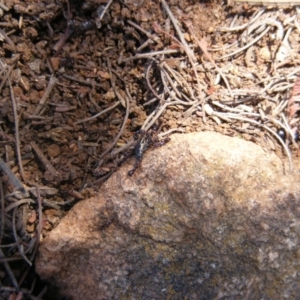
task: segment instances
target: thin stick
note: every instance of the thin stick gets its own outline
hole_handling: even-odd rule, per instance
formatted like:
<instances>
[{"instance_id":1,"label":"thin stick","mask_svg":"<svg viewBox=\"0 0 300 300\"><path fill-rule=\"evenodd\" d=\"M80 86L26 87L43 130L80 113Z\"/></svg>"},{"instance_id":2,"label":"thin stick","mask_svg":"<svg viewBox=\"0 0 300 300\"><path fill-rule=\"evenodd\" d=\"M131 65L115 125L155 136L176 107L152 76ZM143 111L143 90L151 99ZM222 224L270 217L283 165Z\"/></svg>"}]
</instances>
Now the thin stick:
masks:
<instances>
[{"instance_id":1,"label":"thin stick","mask_svg":"<svg viewBox=\"0 0 300 300\"><path fill-rule=\"evenodd\" d=\"M94 82L89 82L84 80L78 79L74 77L67 74L62 74L62 77L68 80L69 80L85 85L92 87L98 87L102 88L102 86L101 85Z\"/></svg>"},{"instance_id":2,"label":"thin stick","mask_svg":"<svg viewBox=\"0 0 300 300\"><path fill-rule=\"evenodd\" d=\"M165 68L170 72L176 81L182 85L186 85L185 86L189 93L192 98L194 98L194 94L193 90L190 86L186 80L181 74L177 72L173 69L165 62L163 62L162 65Z\"/></svg>"},{"instance_id":3,"label":"thin stick","mask_svg":"<svg viewBox=\"0 0 300 300\"><path fill-rule=\"evenodd\" d=\"M40 112L44 106L46 102L46 101L58 80L55 76L51 76L50 80L46 89L40 101L35 110L34 115L39 115Z\"/></svg>"},{"instance_id":4,"label":"thin stick","mask_svg":"<svg viewBox=\"0 0 300 300\"><path fill-rule=\"evenodd\" d=\"M32 141L30 144L38 157L44 166L44 168L50 172L55 178L59 175L57 171L52 165L51 163L46 157L40 149L36 144L36 143Z\"/></svg>"},{"instance_id":5,"label":"thin stick","mask_svg":"<svg viewBox=\"0 0 300 300\"><path fill-rule=\"evenodd\" d=\"M6 272L8 275L13 285L18 292L19 290L19 286L17 281L7 261L3 261L4 269L5 267ZM0 251L0 257L1 259L5 259L5 256L1 248ZM2 287L1 288L2 290Z\"/></svg>"},{"instance_id":6,"label":"thin stick","mask_svg":"<svg viewBox=\"0 0 300 300\"><path fill-rule=\"evenodd\" d=\"M192 66L196 60L196 59L193 52L189 47L178 25L177 19L175 17L171 11L168 5L165 0L160 1L162 2L163 7L166 11L173 25L180 40L188 56L190 56L192 61L191 62Z\"/></svg>"},{"instance_id":7,"label":"thin stick","mask_svg":"<svg viewBox=\"0 0 300 300\"><path fill-rule=\"evenodd\" d=\"M43 296L47 293L48 289L47 284L37 296L37 299L42 299Z\"/></svg>"},{"instance_id":8,"label":"thin stick","mask_svg":"<svg viewBox=\"0 0 300 300\"><path fill-rule=\"evenodd\" d=\"M0 170L5 173L8 177L12 185L14 185L16 188L17 189L23 193L25 193L26 192L24 187L20 180L19 180L6 164L2 159L1 157L0 160Z\"/></svg>"},{"instance_id":9,"label":"thin stick","mask_svg":"<svg viewBox=\"0 0 300 300\"><path fill-rule=\"evenodd\" d=\"M174 132L176 132L185 133L185 129L183 128L174 128L170 129L168 131L162 132L158 134L158 137L161 138L167 135L169 135Z\"/></svg>"},{"instance_id":10,"label":"thin stick","mask_svg":"<svg viewBox=\"0 0 300 300\"><path fill-rule=\"evenodd\" d=\"M183 97L182 96L182 95L178 90L176 86L171 77L166 70L163 69L162 72L165 76L167 80L170 84L175 93L178 97L179 98Z\"/></svg>"},{"instance_id":11,"label":"thin stick","mask_svg":"<svg viewBox=\"0 0 300 300\"><path fill-rule=\"evenodd\" d=\"M23 260L23 257L21 256L11 256L13 257L1 258L0 259L0 263L15 261ZM2 290L2 287L1 288Z\"/></svg>"},{"instance_id":12,"label":"thin stick","mask_svg":"<svg viewBox=\"0 0 300 300\"><path fill-rule=\"evenodd\" d=\"M130 148L135 145L136 141L132 138L128 143L121 147L117 149L116 149L113 151L112 152L110 156L112 158L116 156L118 154Z\"/></svg>"},{"instance_id":13,"label":"thin stick","mask_svg":"<svg viewBox=\"0 0 300 300\"><path fill-rule=\"evenodd\" d=\"M61 37L53 47L53 49L56 53L56 55L57 55L65 44L65 43L70 36L71 36L74 31L75 25L73 20L69 20L67 26L66 30L65 31Z\"/></svg>"},{"instance_id":14,"label":"thin stick","mask_svg":"<svg viewBox=\"0 0 300 300\"><path fill-rule=\"evenodd\" d=\"M243 51L251 46L261 39L270 29L270 27L267 27L258 37L254 39L243 47L239 49L238 49L235 51L226 55L225 55L218 59L219 60L232 56L233 56Z\"/></svg>"},{"instance_id":15,"label":"thin stick","mask_svg":"<svg viewBox=\"0 0 300 300\"><path fill-rule=\"evenodd\" d=\"M287 146L278 135L277 133L267 126L265 125L263 125L258 122L257 121L242 117L233 115L230 115L226 114L226 117L248 122L254 124L258 125L258 126L263 128L267 130L275 136L275 137L280 143L283 147L288 157L290 167L290 171L294 170L293 169L293 166L291 154ZM218 114L215 115L218 116Z\"/></svg>"},{"instance_id":16,"label":"thin stick","mask_svg":"<svg viewBox=\"0 0 300 300\"><path fill-rule=\"evenodd\" d=\"M234 27L219 27L218 30L220 30L222 32L226 32L239 31L245 29L250 25L254 23L265 11L267 9L263 8L260 10L255 12L254 14L249 21L250 22Z\"/></svg>"},{"instance_id":17,"label":"thin stick","mask_svg":"<svg viewBox=\"0 0 300 300\"><path fill-rule=\"evenodd\" d=\"M144 107L151 104L156 101L159 100L155 97L149 100L143 104ZM163 99L163 93L159 95L162 97Z\"/></svg>"},{"instance_id":18,"label":"thin stick","mask_svg":"<svg viewBox=\"0 0 300 300\"><path fill-rule=\"evenodd\" d=\"M17 234L15 224L16 212L18 208L16 206L13 210L12 221L12 227L13 233L15 240L18 244L17 243L19 251L20 254L27 263L31 266L32 264L29 260L24 253L23 249L23 245L20 243L18 243L20 239Z\"/></svg>"},{"instance_id":19,"label":"thin stick","mask_svg":"<svg viewBox=\"0 0 300 300\"><path fill-rule=\"evenodd\" d=\"M40 195L40 190L38 186L36 186L37 199L38 205L38 223L36 235L37 235L35 247L30 259L32 262L36 254L38 247L40 243L40 241L42 230L42 199Z\"/></svg>"},{"instance_id":20,"label":"thin stick","mask_svg":"<svg viewBox=\"0 0 300 300\"><path fill-rule=\"evenodd\" d=\"M46 206L53 208L57 210L60 210L60 207L54 203L52 203L52 201L45 199L43 199L43 205Z\"/></svg>"},{"instance_id":21,"label":"thin stick","mask_svg":"<svg viewBox=\"0 0 300 300\"><path fill-rule=\"evenodd\" d=\"M150 129L157 120L163 113L168 106L171 105L176 105L181 104L175 101L173 102L166 102L159 108L158 113L157 111L155 115L155 111L150 114L145 121L141 128L141 130L142 130L146 131ZM110 157L114 157L118 154L128 149L136 144L136 141L133 139L131 139L127 144L119 148L114 150L111 154Z\"/></svg>"},{"instance_id":22,"label":"thin stick","mask_svg":"<svg viewBox=\"0 0 300 300\"><path fill-rule=\"evenodd\" d=\"M73 124L80 124L85 122L90 121L96 118L97 118L103 114L104 114L118 106L120 103L120 101L117 101L116 103L100 112L95 115L94 116L83 119L76 122Z\"/></svg>"},{"instance_id":23,"label":"thin stick","mask_svg":"<svg viewBox=\"0 0 300 300\"><path fill-rule=\"evenodd\" d=\"M127 24L128 23L134 27L139 30L143 33L150 39L156 42L159 42L160 38L159 37L149 33L149 32L145 30L141 27L133 22L129 20L127 20Z\"/></svg>"},{"instance_id":24,"label":"thin stick","mask_svg":"<svg viewBox=\"0 0 300 300\"><path fill-rule=\"evenodd\" d=\"M145 75L146 80L147 84L148 87L156 98L160 101L162 101L162 97L159 96L152 86L150 81L149 79L149 75L151 67L153 63L153 61L151 61L149 65L147 67Z\"/></svg>"},{"instance_id":25,"label":"thin stick","mask_svg":"<svg viewBox=\"0 0 300 300\"><path fill-rule=\"evenodd\" d=\"M2 81L0 85L0 94L2 91L2 89L9 77L12 71L14 66L8 66L10 67L5 67L2 71L6 69L7 69L7 71L4 77L3 79L2 77Z\"/></svg>"},{"instance_id":26,"label":"thin stick","mask_svg":"<svg viewBox=\"0 0 300 300\"><path fill-rule=\"evenodd\" d=\"M182 104L182 101L171 101L169 102L165 102L159 109L156 113L154 112L148 116L148 117L145 121L141 128L142 130L146 131L150 129L161 115L162 115L166 108L171 105L177 105ZM185 105L190 105L187 103L185 103Z\"/></svg>"},{"instance_id":27,"label":"thin stick","mask_svg":"<svg viewBox=\"0 0 300 300\"><path fill-rule=\"evenodd\" d=\"M161 77L165 87L168 91L170 94L170 91L166 85L163 74L165 74L166 77L168 81L177 95L179 97L183 98L188 102L184 102L181 104L186 105L194 105L195 103L199 103L199 98L198 100L193 97L191 93L192 100L187 96L183 93L180 92L175 84L172 80L171 76L168 73L164 68L161 68ZM177 82L181 88L183 88L182 85L183 85L181 81L177 78ZM174 71L170 68L171 69L168 69L172 75L176 78L176 75L171 71ZM162 63L162 66L165 67L168 65L166 63ZM183 101L177 98L176 99L176 100L181 101Z\"/></svg>"},{"instance_id":28,"label":"thin stick","mask_svg":"<svg viewBox=\"0 0 300 300\"><path fill-rule=\"evenodd\" d=\"M17 108L16 101L14 96L14 92L9 78L8 81L10 90L12 105L14 118L15 128L15 132L16 148L17 156L19 167L20 175L24 182L26 181L23 170L23 168L21 156L20 147L19 130L18 121ZM24 191L24 188L23 189Z\"/></svg>"},{"instance_id":29,"label":"thin stick","mask_svg":"<svg viewBox=\"0 0 300 300\"><path fill-rule=\"evenodd\" d=\"M15 242L13 243L12 243L4 245L0 245L0 248L9 248L17 246L17 243Z\"/></svg>"},{"instance_id":30,"label":"thin stick","mask_svg":"<svg viewBox=\"0 0 300 300\"><path fill-rule=\"evenodd\" d=\"M99 17L98 21L101 21L105 14L111 4L112 4L113 0L109 0L107 4Z\"/></svg>"},{"instance_id":31,"label":"thin stick","mask_svg":"<svg viewBox=\"0 0 300 300\"><path fill-rule=\"evenodd\" d=\"M16 47L15 43L10 39L12 38L9 38L7 34L2 30L0 28L0 33L5 39L8 44L12 47L14 52L16 51Z\"/></svg>"},{"instance_id":32,"label":"thin stick","mask_svg":"<svg viewBox=\"0 0 300 300\"><path fill-rule=\"evenodd\" d=\"M199 80L197 71L195 67L196 58L195 57L193 52L189 47L177 23L177 21L173 14L169 8L169 7L165 0L162 0L162 4L168 15L178 35L181 42L180 44L182 45L189 59L195 75L197 83L199 100L201 100L203 121L205 124L206 120L206 119L204 107L204 100L203 89L201 85ZM172 39L177 40L177 39L172 36L171 36L166 32L161 29L160 30L160 31L166 34L172 38Z\"/></svg>"},{"instance_id":33,"label":"thin stick","mask_svg":"<svg viewBox=\"0 0 300 300\"><path fill-rule=\"evenodd\" d=\"M181 52L179 51L181 50L171 49L167 49L159 51L155 51L148 53L144 53L136 54L135 56L127 57L129 58L124 58L120 57L118 61L118 63L128 62L128 61L140 59L146 59L155 56L166 54L173 54Z\"/></svg>"},{"instance_id":34,"label":"thin stick","mask_svg":"<svg viewBox=\"0 0 300 300\"><path fill-rule=\"evenodd\" d=\"M5 208L5 213L7 213L11 210L23 204L27 204L36 203L31 199L21 199L21 200L14 202L9 205Z\"/></svg>"},{"instance_id":35,"label":"thin stick","mask_svg":"<svg viewBox=\"0 0 300 300\"><path fill-rule=\"evenodd\" d=\"M129 98L132 102L131 96L126 86L125 88L125 92L126 90L127 97L125 97L125 101L124 100L122 96L120 95L116 89L115 84L113 80L111 68L110 64L110 60L108 60L108 64L111 81L112 86L116 95L119 99L120 103L121 102L126 102L126 111L124 119L120 130L116 137L113 141L111 145L109 146L107 150L102 153L99 159L99 162L96 168L96 171L95 171L97 174L97 170L101 167L102 162L102 158L108 154L115 145L119 139L123 132L129 115L130 110L129 107Z\"/></svg>"},{"instance_id":36,"label":"thin stick","mask_svg":"<svg viewBox=\"0 0 300 300\"><path fill-rule=\"evenodd\" d=\"M4 201L4 196L2 180L0 177L0 192L1 208L1 222L0 227L1 225L0 236L0 245L2 244L2 240L4 232L5 219L5 215L4 208L5 208Z\"/></svg>"},{"instance_id":37,"label":"thin stick","mask_svg":"<svg viewBox=\"0 0 300 300\"><path fill-rule=\"evenodd\" d=\"M120 130L118 134L106 151L104 151L101 155L99 159L100 160L98 164L96 170L96 174L98 169L101 167L102 161L101 159L111 151L111 150L115 145L119 139L123 132L127 121L128 120L129 112L129 101L128 94L126 98L125 96L126 104L126 113ZM127 93L127 89L126 87L126 91ZM121 97L120 94L119 97Z\"/></svg>"},{"instance_id":38,"label":"thin stick","mask_svg":"<svg viewBox=\"0 0 300 300\"><path fill-rule=\"evenodd\" d=\"M209 53L208 53L206 45L204 45L208 43L203 39L202 38L201 42L198 40L192 28L192 24L186 22L188 29L196 41L199 47L203 52L216 69L225 82L226 86L229 91L231 96L233 97L232 91L228 81L226 77L221 70L216 64Z\"/></svg>"},{"instance_id":39,"label":"thin stick","mask_svg":"<svg viewBox=\"0 0 300 300\"><path fill-rule=\"evenodd\" d=\"M168 93L171 98L179 104L191 106L192 105L199 102L199 100L195 100L194 102L187 102L183 101L175 96L169 88L164 77L165 74L168 80L168 76L166 71L162 69L161 70L161 78L164 86ZM174 88L172 80L170 83Z\"/></svg>"},{"instance_id":40,"label":"thin stick","mask_svg":"<svg viewBox=\"0 0 300 300\"><path fill-rule=\"evenodd\" d=\"M291 128L286 119L284 114L282 112L280 115L282 118L285 125L286 132L287 131L290 135L292 140L293 146L297 149L299 149L299 147L296 141L295 142L295 138Z\"/></svg>"},{"instance_id":41,"label":"thin stick","mask_svg":"<svg viewBox=\"0 0 300 300\"><path fill-rule=\"evenodd\" d=\"M3 10L8 11L9 11L9 9L4 3L0 2L0 6Z\"/></svg>"}]
</instances>

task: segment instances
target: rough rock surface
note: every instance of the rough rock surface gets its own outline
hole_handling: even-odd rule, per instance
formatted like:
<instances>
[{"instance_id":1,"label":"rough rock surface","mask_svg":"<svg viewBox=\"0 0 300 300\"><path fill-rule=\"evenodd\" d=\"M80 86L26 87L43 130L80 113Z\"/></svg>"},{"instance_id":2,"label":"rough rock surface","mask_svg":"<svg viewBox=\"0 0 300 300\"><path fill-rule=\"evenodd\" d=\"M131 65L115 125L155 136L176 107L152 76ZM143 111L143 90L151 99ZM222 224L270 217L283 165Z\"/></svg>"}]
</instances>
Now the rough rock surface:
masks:
<instances>
[{"instance_id":1,"label":"rough rock surface","mask_svg":"<svg viewBox=\"0 0 300 300\"><path fill-rule=\"evenodd\" d=\"M67 295L75 299L298 299L300 292L300 197L297 174L283 175L283 163L273 154L264 152L259 146L241 139L228 137L212 132L204 132L184 135L172 135L172 141L161 148L147 151L140 167L131 178L126 175L133 163L124 166L108 180L96 197L78 203L42 243L36 265L36 269L43 279L52 281L61 295Z\"/></svg>"}]
</instances>

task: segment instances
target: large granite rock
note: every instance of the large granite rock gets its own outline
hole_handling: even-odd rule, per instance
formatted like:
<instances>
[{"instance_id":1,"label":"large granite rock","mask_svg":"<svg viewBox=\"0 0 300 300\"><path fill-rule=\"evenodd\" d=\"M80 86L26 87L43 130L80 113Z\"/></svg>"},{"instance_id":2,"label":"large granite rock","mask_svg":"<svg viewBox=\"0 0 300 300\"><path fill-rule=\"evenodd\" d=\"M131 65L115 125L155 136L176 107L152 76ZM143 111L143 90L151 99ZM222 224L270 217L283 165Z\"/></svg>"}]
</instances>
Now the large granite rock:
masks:
<instances>
[{"instance_id":1,"label":"large granite rock","mask_svg":"<svg viewBox=\"0 0 300 300\"><path fill-rule=\"evenodd\" d=\"M53 299L58 299L58 295L67 295L77 299L300 299L300 208L299 177L297 173L283 175L284 169L282 161L272 153L267 153L256 145L238 138L233 138L210 132L183 135L172 135L172 141L160 149L150 150L146 153L140 167L132 177L126 176L133 164L125 165L105 183L96 197L78 203L42 243L36 263L36 269L43 279L51 281L57 292Z\"/></svg>"}]
</instances>

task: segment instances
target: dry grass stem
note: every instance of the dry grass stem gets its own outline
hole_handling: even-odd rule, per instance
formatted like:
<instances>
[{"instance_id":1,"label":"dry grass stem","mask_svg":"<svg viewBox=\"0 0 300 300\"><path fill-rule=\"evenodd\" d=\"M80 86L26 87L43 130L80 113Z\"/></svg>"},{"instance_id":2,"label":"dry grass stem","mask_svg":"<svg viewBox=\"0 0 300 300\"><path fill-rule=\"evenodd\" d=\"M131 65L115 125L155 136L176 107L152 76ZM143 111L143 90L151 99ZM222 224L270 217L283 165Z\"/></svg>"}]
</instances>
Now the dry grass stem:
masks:
<instances>
[{"instance_id":1,"label":"dry grass stem","mask_svg":"<svg viewBox=\"0 0 300 300\"><path fill-rule=\"evenodd\" d=\"M158 100L161 102L163 98L159 95L158 94L152 86L152 85L149 78L151 76L149 75L151 67L153 63L153 61L151 61L147 67L146 69L145 76L145 77L147 84L148 87L156 98Z\"/></svg>"},{"instance_id":2,"label":"dry grass stem","mask_svg":"<svg viewBox=\"0 0 300 300\"><path fill-rule=\"evenodd\" d=\"M124 58L120 57L118 62L121 63L125 63L134 60L144 59L151 58L156 56L160 56L166 54L175 54L180 52L180 50L170 49L167 49L159 51L155 51L148 53L144 53L134 55L136 56L127 57L129 58Z\"/></svg>"},{"instance_id":3,"label":"dry grass stem","mask_svg":"<svg viewBox=\"0 0 300 300\"><path fill-rule=\"evenodd\" d=\"M253 45L261 39L270 29L270 27L267 27L259 36L255 38L250 42L244 46L237 50L233 52L223 56L220 58L218 59L220 60L233 56L247 49L251 46Z\"/></svg>"},{"instance_id":4,"label":"dry grass stem","mask_svg":"<svg viewBox=\"0 0 300 300\"><path fill-rule=\"evenodd\" d=\"M101 166L103 162L102 158L103 158L112 150L124 131L126 123L127 122L130 110L130 104L129 106L130 101L133 101L127 87L125 87L126 95L125 100L121 95L118 91L117 91L115 83L113 78L110 61L108 59L108 67L110 75L111 83L111 84L116 95L121 103L126 103L126 111L124 119L119 132L109 147L103 152L99 158L99 162L96 168L95 173L97 174L99 169Z\"/></svg>"},{"instance_id":5,"label":"dry grass stem","mask_svg":"<svg viewBox=\"0 0 300 300\"><path fill-rule=\"evenodd\" d=\"M43 228L42 222L43 218L42 209L42 199L40 194L40 190L38 186L36 186L36 190L38 207L38 223L36 231L36 239L33 252L32 253L30 259L30 261L33 261L35 257L40 241L42 232L42 226Z\"/></svg>"},{"instance_id":6,"label":"dry grass stem","mask_svg":"<svg viewBox=\"0 0 300 300\"><path fill-rule=\"evenodd\" d=\"M170 9L166 1L165 0L161 0L162 4L163 7L166 11L172 23L184 49L185 50L188 57L190 58L191 63L192 67L196 61L197 61L192 50L190 48L184 37L184 36L178 25L178 21L173 14Z\"/></svg>"},{"instance_id":7,"label":"dry grass stem","mask_svg":"<svg viewBox=\"0 0 300 300\"><path fill-rule=\"evenodd\" d=\"M36 203L31 199L22 199L20 200L19 200L10 204L6 207L4 211L6 212L4 213L7 213L12 210L20 206L20 205L27 204L31 204Z\"/></svg>"},{"instance_id":8,"label":"dry grass stem","mask_svg":"<svg viewBox=\"0 0 300 300\"><path fill-rule=\"evenodd\" d=\"M155 42L159 42L160 41L159 37L149 33L149 32L143 29L142 27L135 23L129 20L126 22L131 25L146 35L147 37Z\"/></svg>"},{"instance_id":9,"label":"dry grass stem","mask_svg":"<svg viewBox=\"0 0 300 300\"><path fill-rule=\"evenodd\" d=\"M12 71L14 67L14 65L12 66L6 66L2 69L1 74L3 70L4 75L5 73L4 78L3 77L0 85L0 93L1 93L4 86L6 82L11 74Z\"/></svg>"},{"instance_id":10,"label":"dry grass stem","mask_svg":"<svg viewBox=\"0 0 300 300\"><path fill-rule=\"evenodd\" d=\"M19 291L19 286L15 276L10 267L8 263L5 259L5 256L1 248L0 249L0 259L4 259L3 263L5 270L9 277L11 281L11 282L16 290L17 291ZM2 290L2 285L1 288Z\"/></svg>"},{"instance_id":11,"label":"dry grass stem","mask_svg":"<svg viewBox=\"0 0 300 300\"><path fill-rule=\"evenodd\" d=\"M15 240L17 244L19 251L20 254L27 263L31 266L32 264L27 257L24 252L23 244L19 242L20 240L20 239L17 234L15 223L16 223L16 213L18 209L18 207L16 207L13 209L12 220L12 228Z\"/></svg>"},{"instance_id":12,"label":"dry grass stem","mask_svg":"<svg viewBox=\"0 0 300 300\"><path fill-rule=\"evenodd\" d=\"M5 173L8 177L12 185L16 187L15 188L23 193L25 193L25 189L22 183L21 182L14 174L11 170L1 158L0 159L0 170Z\"/></svg>"},{"instance_id":13,"label":"dry grass stem","mask_svg":"<svg viewBox=\"0 0 300 300\"><path fill-rule=\"evenodd\" d=\"M231 88L226 77L221 70L216 64L211 57L207 50L207 43L203 38L200 42L197 38L192 28L192 24L188 23L187 26L190 32L196 41L199 47L203 52L216 69L224 81L228 90L229 91L231 96L233 96Z\"/></svg>"},{"instance_id":14,"label":"dry grass stem","mask_svg":"<svg viewBox=\"0 0 300 300\"><path fill-rule=\"evenodd\" d=\"M40 148L39 148L35 142L32 142L30 143L34 151L43 165L44 165L44 168L51 173L54 178L56 178L58 176L58 172L57 171L53 166L51 163L43 153Z\"/></svg>"},{"instance_id":15,"label":"dry grass stem","mask_svg":"<svg viewBox=\"0 0 300 300\"><path fill-rule=\"evenodd\" d=\"M0 224L1 228L0 229L0 246L2 245L2 241L4 233L5 217L5 213L4 208L5 210L4 195L2 180L0 177L0 197L1 205L0 203L1 208L0 217L1 217Z\"/></svg>"},{"instance_id":16,"label":"dry grass stem","mask_svg":"<svg viewBox=\"0 0 300 300\"><path fill-rule=\"evenodd\" d=\"M21 155L20 146L19 127L18 123L19 125L17 110L17 105L12 86L10 80L8 79L12 104L13 109L14 121L15 129L15 133L16 149L20 175L24 182L26 181L25 179L22 162Z\"/></svg>"},{"instance_id":17,"label":"dry grass stem","mask_svg":"<svg viewBox=\"0 0 300 300\"><path fill-rule=\"evenodd\" d=\"M48 85L40 101L35 110L34 115L40 115L41 110L43 109L46 102L51 92L56 84L58 80L55 76L51 76L50 80L49 81Z\"/></svg>"},{"instance_id":18,"label":"dry grass stem","mask_svg":"<svg viewBox=\"0 0 300 300\"><path fill-rule=\"evenodd\" d=\"M106 113L112 110L117 107L120 103L120 101L118 101L109 107L100 112L95 115L94 115L91 117L86 118L78 121L73 124L79 124L90 121L97 118Z\"/></svg>"},{"instance_id":19,"label":"dry grass stem","mask_svg":"<svg viewBox=\"0 0 300 300\"><path fill-rule=\"evenodd\" d=\"M182 32L181 31L178 25L178 21L177 20L169 8L169 7L165 0L162 0L162 3L163 7L166 11L172 23L181 42L182 43L178 43L183 47L190 61L191 66L194 72L195 77L197 82L197 85L198 97L201 102L203 115L202 115L204 124L206 121L204 107L204 99L203 88L201 84L200 83L199 77L195 66L196 59L194 53L187 43ZM166 34L172 38L172 39L177 40L172 36L171 36L166 32L162 30L160 30L162 33Z\"/></svg>"},{"instance_id":20,"label":"dry grass stem","mask_svg":"<svg viewBox=\"0 0 300 300\"><path fill-rule=\"evenodd\" d=\"M105 7L98 18L98 21L101 21L105 14L109 8L113 1L114 0L108 0L108 1Z\"/></svg>"}]
</instances>

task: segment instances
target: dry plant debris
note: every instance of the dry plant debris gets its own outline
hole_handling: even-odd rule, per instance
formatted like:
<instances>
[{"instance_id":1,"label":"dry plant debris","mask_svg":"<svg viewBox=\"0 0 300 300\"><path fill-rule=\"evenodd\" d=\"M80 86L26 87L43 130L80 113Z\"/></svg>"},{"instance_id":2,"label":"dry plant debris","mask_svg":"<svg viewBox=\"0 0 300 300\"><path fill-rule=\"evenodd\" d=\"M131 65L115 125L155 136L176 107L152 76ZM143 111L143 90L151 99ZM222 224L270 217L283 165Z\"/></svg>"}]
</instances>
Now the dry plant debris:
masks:
<instances>
[{"instance_id":1,"label":"dry plant debris","mask_svg":"<svg viewBox=\"0 0 300 300\"><path fill-rule=\"evenodd\" d=\"M1 279L0 298L18 299L23 296L29 299L41 299L46 289L35 290L35 280L29 286L25 284L33 270L32 266L39 241L56 225L64 214L74 203L92 195L99 187L132 153L137 142L133 137L138 130L146 132L161 123L160 139L174 132L189 132L206 130L217 131L230 136L237 135L260 144L266 149L288 158L291 170L298 155L299 68L299 8L271 8L242 6L230 7L214 3L201 4L197 1L134 1L63 1L59 4L47 2L21 2L8 0L0 3L0 59L1 92L0 111L0 143L4 146L0 149L1 189L1 229L0 233ZM23 267L16 267L14 261L24 261Z\"/></svg>"}]
</instances>

